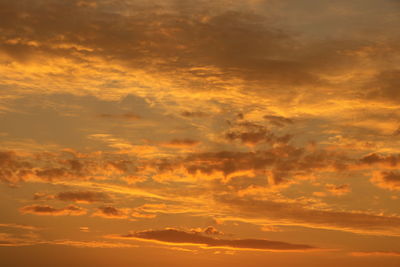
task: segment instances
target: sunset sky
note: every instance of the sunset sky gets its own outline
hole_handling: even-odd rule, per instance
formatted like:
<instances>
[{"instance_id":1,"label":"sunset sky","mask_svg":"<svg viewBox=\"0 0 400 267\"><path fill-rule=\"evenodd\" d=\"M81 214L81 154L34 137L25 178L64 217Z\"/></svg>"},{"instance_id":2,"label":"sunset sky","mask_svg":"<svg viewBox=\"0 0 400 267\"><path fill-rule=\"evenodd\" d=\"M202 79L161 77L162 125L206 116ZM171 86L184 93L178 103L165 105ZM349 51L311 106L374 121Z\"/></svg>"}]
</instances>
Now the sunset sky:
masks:
<instances>
[{"instance_id":1,"label":"sunset sky","mask_svg":"<svg viewBox=\"0 0 400 267\"><path fill-rule=\"evenodd\" d=\"M400 0L33 0L0 0L0 267L132 267L237 267L337 267L400 267Z\"/></svg>"}]
</instances>

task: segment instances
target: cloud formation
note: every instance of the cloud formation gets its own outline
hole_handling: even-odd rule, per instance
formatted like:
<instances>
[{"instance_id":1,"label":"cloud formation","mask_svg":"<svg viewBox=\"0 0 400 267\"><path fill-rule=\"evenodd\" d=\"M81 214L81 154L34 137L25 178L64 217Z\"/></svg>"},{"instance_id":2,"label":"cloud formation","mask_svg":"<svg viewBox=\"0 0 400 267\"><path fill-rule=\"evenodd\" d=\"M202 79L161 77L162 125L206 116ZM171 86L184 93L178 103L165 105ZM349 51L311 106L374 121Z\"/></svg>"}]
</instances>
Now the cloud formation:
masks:
<instances>
[{"instance_id":1,"label":"cloud formation","mask_svg":"<svg viewBox=\"0 0 400 267\"><path fill-rule=\"evenodd\" d=\"M272 125L279 127L283 127L287 125L293 124L295 122L292 119L281 116L271 115L265 115L264 118L269 121Z\"/></svg>"},{"instance_id":2,"label":"cloud formation","mask_svg":"<svg viewBox=\"0 0 400 267\"><path fill-rule=\"evenodd\" d=\"M350 187L349 184L335 185L331 184L327 184L326 187L327 191L328 191L333 195L339 196L347 194L352 191Z\"/></svg>"},{"instance_id":3,"label":"cloud formation","mask_svg":"<svg viewBox=\"0 0 400 267\"><path fill-rule=\"evenodd\" d=\"M103 192L83 191L68 191L66 192L61 192L56 195L55 198L56 199L63 201L70 201L78 203L85 203L102 202L106 202L110 200L110 196Z\"/></svg>"},{"instance_id":4,"label":"cloud formation","mask_svg":"<svg viewBox=\"0 0 400 267\"><path fill-rule=\"evenodd\" d=\"M8 184L14 186L20 182L24 180L24 177L29 174L32 167L30 163L19 158L14 152L10 151L0 151L0 181Z\"/></svg>"},{"instance_id":5,"label":"cloud formation","mask_svg":"<svg viewBox=\"0 0 400 267\"><path fill-rule=\"evenodd\" d=\"M99 207L95 213L93 213L93 216L101 217L111 219L124 219L128 218L128 213L126 209L119 209L112 206L102 206L103 207Z\"/></svg>"},{"instance_id":6,"label":"cloud formation","mask_svg":"<svg viewBox=\"0 0 400 267\"><path fill-rule=\"evenodd\" d=\"M162 146L170 147L174 148L191 147L197 146L200 142L196 140L185 138L187 139L174 139L168 142L163 143Z\"/></svg>"},{"instance_id":7,"label":"cloud formation","mask_svg":"<svg viewBox=\"0 0 400 267\"><path fill-rule=\"evenodd\" d=\"M279 225L295 225L313 228L328 229L364 234L392 236L400 236L400 216L378 215L359 212L314 209L308 208L299 203L293 203L281 201L273 201L253 199L250 198L244 199L233 198L228 196L218 196L217 201L223 204L230 206L232 211L238 211L248 219L252 218L261 221L269 222Z\"/></svg>"},{"instance_id":8,"label":"cloud formation","mask_svg":"<svg viewBox=\"0 0 400 267\"><path fill-rule=\"evenodd\" d=\"M289 142L292 136L288 134L281 136L277 136L271 131L264 126L249 122L245 121L239 123L233 127L235 129L228 131L225 135L225 139L232 141L238 140L244 144L255 145L259 143L266 143L270 144L281 143L285 144L285 143Z\"/></svg>"},{"instance_id":9,"label":"cloud formation","mask_svg":"<svg viewBox=\"0 0 400 267\"><path fill-rule=\"evenodd\" d=\"M107 160L107 156L100 154L81 154L67 150L55 153L26 153L21 155L13 151L0 151L0 181L11 186L16 186L21 183L26 181L35 182L46 182L90 180L105 180L110 174L120 175L124 174L127 176L133 175L135 169L131 160L123 160L110 156Z\"/></svg>"},{"instance_id":10,"label":"cloud formation","mask_svg":"<svg viewBox=\"0 0 400 267\"><path fill-rule=\"evenodd\" d=\"M371 182L379 187L386 189L393 190L400 190L400 173L396 171L383 171L381 172L375 172L372 178L371 177Z\"/></svg>"},{"instance_id":11,"label":"cloud formation","mask_svg":"<svg viewBox=\"0 0 400 267\"><path fill-rule=\"evenodd\" d=\"M55 208L48 205L28 205L30 206L25 206L19 209L22 214L29 214L47 216L78 216L83 215L87 213L86 209L80 207L75 205L70 205L63 208Z\"/></svg>"},{"instance_id":12,"label":"cloud formation","mask_svg":"<svg viewBox=\"0 0 400 267\"><path fill-rule=\"evenodd\" d=\"M66 240L56 240L52 241L44 242L53 245L59 245L76 247L81 248L136 248L137 246L132 244L122 243L109 242L99 241L86 241Z\"/></svg>"},{"instance_id":13,"label":"cloud formation","mask_svg":"<svg viewBox=\"0 0 400 267\"><path fill-rule=\"evenodd\" d=\"M114 119L131 120L137 120L141 118L141 117L132 113L116 114L106 114L104 113L99 115L100 118Z\"/></svg>"},{"instance_id":14,"label":"cloud formation","mask_svg":"<svg viewBox=\"0 0 400 267\"><path fill-rule=\"evenodd\" d=\"M30 230L34 231L36 230L40 230L41 228L35 226L22 224L10 223L2 223L1 222L0 227L8 228L12 228L26 230Z\"/></svg>"},{"instance_id":15,"label":"cloud formation","mask_svg":"<svg viewBox=\"0 0 400 267\"><path fill-rule=\"evenodd\" d=\"M377 257L400 257L400 252L394 251L359 251L357 252L353 252L349 254L356 257Z\"/></svg>"},{"instance_id":16,"label":"cloud formation","mask_svg":"<svg viewBox=\"0 0 400 267\"><path fill-rule=\"evenodd\" d=\"M164 230L150 230L137 232L125 235L118 236L115 238L127 239L131 238L157 241L170 244L193 245L197 245L201 247L208 247L212 248L214 247L218 248L219 247L237 249L248 249L272 251L304 251L316 249L315 247L308 245L286 243L286 242L273 241L261 239L219 239L192 232L187 232L175 229L166 229Z\"/></svg>"},{"instance_id":17,"label":"cloud formation","mask_svg":"<svg viewBox=\"0 0 400 267\"><path fill-rule=\"evenodd\" d=\"M380 246L385 240L385 248L397 242L400 235L400 218L398 203L400 186L399 123L400 119L399 66L399 5L397 0L340 0L336 1L280 0L131 0L127 1L107 0L0 0L0 143L0 174L2 222L0 226L6 233L0 234L0 246L17 246L29 244L48 244L80 247L129 248L135 245L98 241L94 235L121 226L136 230L119 238L163 243L173 246L190 245L224 250L313 251L332 240L344 254L351 250L360 255L398 255L394 252L386 252ZM74 218L70 233L58 224L51 229L35 227L29 224L47 226L54 218L43 216L85 216ZM230 232L237 232L240 237L251 234L251 239L230 239ZM43 232L54 236L55 240L43 240L37 236ZM265 235L289 242L278 242L256 238ZM306 245L287 243L304 237ZM319 255L312 254L309 259L315 264ZM67 234L85 237L78 241ZM72 218L56 218L67 223ZM136 231L151 227L158 230ZM367 245L363 235L369 235ZM167 224L176 228L164 229Z\"/></svg>"},{"instance_id":18,"label":"cloud formation","mask_svg":"<svg viewBox=\"0 0 400 267\"><path fill-rule=\"evenodd\" d=\"M309 175L316 171L338 171L346 169L347 161L346 155L333 151L319 150L308 151L305 149L286 144L281 144L268 149L263 149L252 151L226 151L195 153L190 154L184 158L155 160L148 163L148 166L155 168L160 176L165 173L168 174L185 170L187 176L194 176L199 175L206 177L224 179L224 177L230 177L247 172L255 174L265 175L269 171L271 174L268 180L271 185L284 183L289 181L296 175Z\"/></svg>"}]
</instances>

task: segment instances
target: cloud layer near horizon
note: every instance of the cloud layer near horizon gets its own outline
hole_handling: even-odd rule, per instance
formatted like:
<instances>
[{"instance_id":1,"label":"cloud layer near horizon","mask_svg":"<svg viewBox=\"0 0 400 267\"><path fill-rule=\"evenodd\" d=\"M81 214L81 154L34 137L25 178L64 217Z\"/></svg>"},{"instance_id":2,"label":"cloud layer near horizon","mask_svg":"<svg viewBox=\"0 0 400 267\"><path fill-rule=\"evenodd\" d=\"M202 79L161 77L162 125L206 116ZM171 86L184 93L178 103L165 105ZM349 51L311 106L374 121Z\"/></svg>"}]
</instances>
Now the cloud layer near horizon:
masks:
<instances>
[{"instance_id":1,"label":"cloud layer near horizon","mask_svg":"<svg viewBox=\"0 0 400 267\"><path fill-rule=\"evenodd\" d=\"M114 236L113 238L129 239L132 238L158 241L172 244L191 245L196 245L208 247L224 247L236 249L249 249L273 251L305 251L315 249L315 247L309 245L293 244L283 242L273 241L262 239L225 239L209 237L195 232L187 232L175 229L166 229L164 230L150 230L137 232L130 234L118 236Z\"/></svg>"}]
</instances>

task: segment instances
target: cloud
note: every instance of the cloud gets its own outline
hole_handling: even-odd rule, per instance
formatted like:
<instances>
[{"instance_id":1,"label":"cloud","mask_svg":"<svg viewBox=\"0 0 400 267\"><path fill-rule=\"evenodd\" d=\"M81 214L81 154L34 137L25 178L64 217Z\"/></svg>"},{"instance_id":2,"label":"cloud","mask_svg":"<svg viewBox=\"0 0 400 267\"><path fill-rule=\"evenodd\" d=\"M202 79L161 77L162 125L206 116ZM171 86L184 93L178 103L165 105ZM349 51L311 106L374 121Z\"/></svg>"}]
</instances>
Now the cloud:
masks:
<instances>
[{"instance_id":1,"label":"cloud","mask_svg":"<svg viewBox=\"0 0 400 267\"><path fill-rule=\"evenodd\" d=\"M306 1L212 0L117 1L113 0L66 1L48 0L2 0L0 4L0 88L1 144L6 150L9 143L16 142L19 149L0 152L0 181L11 186L24 185L24 189L9 193L10 202L30 197L30 192L59 188L54 195L35 194L38 205L22 204L21 213L53 216L86 214L86 209L71 204L82 203L97 204L89 214L104 218L139 220L159 226L166 217L171 222L191 215L196 222L212 215L221 220L235 219L260 226L269 231L279 231L270 225L287 225L305 234L303 227L326 229L321 237L333 230L362 234L400 236L399 215L381 215L381 211L397 214L395 199L375 199L372 207L370 196L383 194L380 189L369 185L364 176L367 171L374 172L370 181L378 187L395 191L400 191L399 154L388 154L399 149L392 131L397 127L400 116L396 105L400 104L398 57L392 56L398 52L398 9L388 7L387 1L318 1L312 4ZM278 244L265 241L230 240L217 229L209 227L188 232L176 230L144 231L141 239L162 235L180 236L180 241L192 238L201 246L268 249ZM339 196L351 193L349 197L314 199L310 190L319 184L324 194ZM114 246L107 244L60 240L56 242L75 246ZM29 226L0 224L12 231L29 230ZM56 152L61 147L73 147L86 152L66 151ZM46 205L56 200L71 201L60 206ZM75 230L88 219L103 223L99 218L82 218ZM287 236L290 232L277 232L272 235ZM35 148L23 144L34 141ZM113 205L114 196L121 205ZM310 141L322 146L307 145ZM98 231L90 225L93 234Z\"/></svg>"},{"instance_id":2,"label":"cloud","mask_svg":"<svg viewBox=\"0 0 400 267\"><path fill-rule=\"evenodd\" d=\"M78 229L82 232L90 232L90 228L85 226L83 226Z\"/></svg>"},{"instance_id":3,"label":"cloud","mask_svg":"<svg viewBox=\"0 0 400 267\"><path fill-rule=\"evenodd\" d=\"M0 151L0 181L7 184L11 186L16 186L20 182L24 180L27 175L31 172L32 167L30 163L20 158L15 152L11 151Z\"/></svg>"},{"instance_id":4,"label":"cloud","mask_svg":"<svg viewBox=\"0 0 400 267\"><path fill-rule=\"evenodd\" d=\"M319 197L324 197L328 195L341 196L345 195L351 192L351 188L349 184L336 185L332 184L327 184L326 183L325 188L327 192L313 192L313 195Z\"/></svg>"},{"instance_id":5,"label":"cloud","mask_svg":"<svg viewBox=\"0 0 400 267\"><path fill-rule=\"evenodd\" d=\"M134 214L138 214L138 212L142 216L148 217L151 216L155 217L156 214L174 214L195 213L200 212L203 210L201 208L195 207L191 204L187 205L184 204L186 203L168 204L169 205L162 203L155 203L151 204L147 203L145 204L135 208L134 210ZM172 197L172 200L174 200L174 197Z\"/></svg>"},{"instance_id":6,"label":"cloud","mask_svg":"<svg viewBox=\"0 0 400 267\"><path fill-rule=\"evenodd\" d=\"M265 115L264 118L269 121L272 125L279 127L283 127L287 125L293 124L293 120L292 119L281 116L271 115Z\"/></svg>"},{"instance_id":7,"label":"cloud","mask_svg":"<svg viewBox=\"0 0 400 267\"><path fill-rule=\"evenodd\" d=\"M389 70L381 71L374 77L369 86L371 88L368 94L368 97L374 99L382 100L395 103L400 103L400 92L398 89L400 86L400 69L391 69Z\"/></svg>"},{"instance_id":8,"label":"cloud","mask_svg":"<svg viewBox=\"0 0 400 267\"><path fill-rule=\"evenodd\" d=\"M19 247L23 246L44 245L59 245L75 247L84 248L134 248L138 247L137 245L122 243L111 242L97 241L92 240L90 241L83 241L63 239L64 240L45 240L32 235L13 235L6 233L0 233L0 247Z\"/></svg>"},{"instance_id":9,"label":"cloud","mask_svg":"<svg viewBox=\"0 0 400 267\"><path fill-rule=\"evenodd\" d=\"M0 247L14 247L29 246L42 243L33 236L28 234L29 235L15 235L7 233L0 233Z\"/></svg>"},{"instance_id":10,"label":"cloud","mask_svg":"<svg viewBox=\"0 0 400 267\"><path fill-rule=\"evenodd\" d=\"M65 240L53 240L55 241L50 241L46 242L46 243L54 245L59 245L76 247L81 248L135 248L139 246L125 243L118 243L99 241L85 241Z\"/></svg>"},{"instance_id":11,"label":"cloud","mask_svg":"<svg viewBox=\"0 0 400 267\"><path fill-rule=\"evenodd\" d=\"M400 172L396 171L384 171L380 172L376 172L374 173L372 179L371 177L371 182L379 187L386 189L393 190L400 190Z\"/></svg>"},{"instance_id":12,"label":"cloud","mask_svg":"<svg viewBox=\"0 0 400 267\"><path fill-rule=\"evenodd\" d=\"M9 223L5 224L6 223L2 223L1 222L0 227L11 228L26 230L32 230L30 231L40 230L41 228L35 226L22 224Z\"/></svg>"},{"instance_id":13,"label":"cloud","mask_svg":"<svg viewBox=\"0 0 400 267\"><path fill-rule=\"evenodd\" d=\"M373 153L366 155L361 158L360 161L361 164L373 166L376 165L389 168L393 168L397 166L400 162L400 157L398 154L394 154L382 155L376 153Z\"/></svg>"},{"instance_id":14,"label":"cloud","mask_svg":"<svg viewBox=\"0 0 400 267\"><path fill-rule=\"evenodd\" d=\"M400 217L396 216L382 215L352 211L340 211L317 208L310 208L296 201L290 202L254 199L249 197L241 199L225 195L214 197L218 203L225 206L231 210L232 214L237 214L237 216L232 216L245 221L252 221L260 224L291 225L332 230L336 230L361 234L395 236L400 236Z\"/></svg>"},{"instance_id":15,"label":"cloud","mask_svg":"<svg viewBox=\"0 0 400 267\"><path fill-rule=\"evenodd\" d=\"M192 1L190 7L173 1L166 1L162 4L154 0L145 5L142 1L133 1L116 4L112 1L98 1L95 8L72 1L64 3L40 0L33 5L24 0L18 5L9 0L2 3L2 15L3 21L0 26L7 34L0 39L0 50L6 59L24 64L35 62L43 64L52 59L62 58L71 60L74 65L82 64L82 69L88 66L85 62L91 62L90 66L103 61L108 64L116 64L126 69L143 72L152 76L154 81L179 80L175 87L200 91L221 90L227 89L231 85L246 88L264 95L271 91L270 98L291 95L301 95L302 91L301 87L307 85L324 92L318 85L330 83L325 78L343 72L358 62L354 54L341 52L355 50L362 46L359 42L351 40L332 40L320 41L299 37L300 33L294 34L292 29L286 29L285 23L273 23L277 18L275 14L255 12L251 5L246 0L234 5L225 1ZM64 72L58 76L66 78ZM8 14L20 14L20 16L12 16ZM112 86L119 89L118 84Z\"/></svg>"},{"instance_id":16,"label":"cloud","mask_svg":"<svg viewBox=\"0 0 400 267\"><path fill-rule=\"evenodd\" d=\"M351 252L350 254L351 256L360 257L368 257L372 256L379 257L400 257L400 252L396 251L358 251L356 252Z\"/></svg>"},{"instance_id":17,"label":"cloud","mask_svg":"<svg viewBox=\"0 0 400 267\"><path fill-rule=\"evenodd\" d=\"M25 153L20 155L13 151L0 151L0 181L11 186L16 186L22 182L28 181L33 182L47 182L54 183L62 181L97 180L103 180L108 179L110 175L123 175L129 178L136 171L132 160L122 160L114 155L110 154L96 153L81 154L69 151L64 151L48 153Z\"/></svg>"},{"instance_id":18,"label":"cloud","mask_svg":"<svg viewBox=\"0 0 400 267\"><path fill-rule=\"evenodd\" d=\"M137 120L141 118L141 117L135 114L131 113L125 113L123 114L100 114L99 117L101 118L114 119L131 120Z\"/></svg>"},{"instance_id":19,"label":"cloud","mask_svg":"<svg viewBox=\"0 0 400 267\"><path fill-rule=\"evenodd\" d=\"M124 219L128 218L128 211L125 209L120 209L110 206L101 206L103 207L99 207L95 213L93 213L93 216L101 217L105 218L114 219Z\"/></svg>"},{"instance_id":20,"label":"cloud","mask_svg":"<svg viewBox=\"0 0 400 267\"><path fill-rule=\"evenodd\" d=\"M192 147L197 146L200 142L197 140L195 140L187 138L185 139L174 139L168 142L162 143L161 145L166 147L179 148Z\"/></svg>"},{"instance_id":21,"label":"cloud","mask_svg":"<svg viewBox=\"0 0 400 267\"><path fill-rule=\"evenodd\" d=\"M125 239L131 239L129 238L137 239L150 240L174 245L178 244L185 245L196 245L205 248L219 248L219 247L235 249L243 249L273 251L304 251L316 249L314 246L299 244L294 244L283 242L260 239L219 239L192 232L187 232L180 230L168 228L164 230L149 230L131 233L126 235L114 236L114 238Z\"/></svg>"},{"instance_id":22,"label":"cloud","mask_svg":"<svg viewBox=\"0 0 400 267\"><path fill-rule=\"evenodd\" d=\"M30 206L25 206L19 209L22 214L44 215L49 216L78 216L83 215L87 213L86 209L74 205L70 205L63 208L56 208L46 205L28 205Z\"/></svg>"},{"instance_id":23,"label":"cloud","mask_svg":"<svg viewBox=\"0 0 400 267\"><path fill-rule=\"evenodd\" d=\"M204 229L203 230L204 233L208 235L221 235L225 234L214 227L213 226L209 226Z\"/></svg>"},{"instance_id":24,"label":"cloud","mask_svg":"<svg viewBox=\"0 0 400 267\"><path fill-rule=\"evenodd\" d=\"M151 219L157 217L157 215L155 214L147 213L143 213L135 211L134 211L129 215L134 218L147 219Z\"/></svg>"},{"instance_id":25,"label":"cloud","mask_svg":"<svg viewBox=\"0 0 400 267\"><path fill-rule=\"evenodd\" d=\"M210 115L206 113L201 111L183 111L181 114L182 116L190 118L200 118L207 117Z\"/></svg>"},{"instance_id":26,"label":"cloud","mask_svg":"<svg viewBox=\"0 0 400 267\"><path fill-rule=\"evenodd\" d=\"M271 144L278 143L285 143L289 142L292 136L288 134L283 136L276 136L273 132L269 130L264 126L249 122L245 121L237 123L235 126L234 124L234 129L229 131L225 134L225 138L231 141L238 140L245 144L254 145L261 143L267 143Z\"/></svg>"},{"instance_id":27,"label":"cloud","mask_svg":"<svg viewBox=\"0 0 400 267\"><path fill-rule=\"evenodd\" d=\"M328 191L333 195L339 196L347 194L352 191L349 184L336 185L332 184L327 184L326 187L327 191Z\"/></svg>"},{"instance_id":28,"label":"cloud","mask_svg":"<svg viewBox=\"0 0 400 267\"><path fill-rule=\"evenodd\" d=\"M106 202L110 200L110 196L103 192L85 191L69 191L67 192L61 192L56 195L55 198L56 199L63 201L70 201L78 203L85 203L102 202Z\"/></svg>"},{"instance_id":29,"label":"cloud","mask_svg":"<svg viewBox=\"0 0 400 267\"><path fill-rule=\"evenodd\" d=\"M198 175L202 177L208 177L215 179L229 180L230 177L241 175L247 172L251 176L258 174L264 176L269 173L270 174L268 178L271 185L275 185L285 183L291 180L297 175L309 175L316 171L332 171L345 170L346 166L349 161L345 156L339 152L323 150L318 150L308 151L303 148L299 148L286 144L282 144L268 149L262 149L249 152L243 151L225 151L194 153L190 154L184 158L169 159L160 159L148 162L147 167L151 166L156 169L158 175L173 176L175 171L175 178L184 175L187 177Z\"/></svg>"},{"instance_id":30,"label":"cloud","mask_svg":"<svg viewBox=\"0 0 400 267\"><path fill-rule=\"evenodd\" d=\"M200 228L191 229L190 232L198 234L213 235L223 235L225 234L221 231L212 226L209 226L205 228L204 229Z\"/></svg>"}]
</instances>

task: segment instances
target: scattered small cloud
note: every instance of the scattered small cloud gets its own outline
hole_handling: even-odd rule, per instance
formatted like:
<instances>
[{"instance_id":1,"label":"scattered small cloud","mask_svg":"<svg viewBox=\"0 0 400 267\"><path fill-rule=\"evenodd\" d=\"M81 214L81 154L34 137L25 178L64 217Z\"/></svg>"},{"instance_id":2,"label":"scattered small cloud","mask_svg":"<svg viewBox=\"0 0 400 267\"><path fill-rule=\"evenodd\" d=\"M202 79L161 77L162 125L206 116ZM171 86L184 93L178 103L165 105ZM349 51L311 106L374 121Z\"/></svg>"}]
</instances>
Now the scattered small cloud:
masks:
<instances>
[{"instance_id":1,"label":"scattered small cloud","mask_svg":"<svg viewBox=\"0 0 400 267\"><path fill-rule=\"evenodd\" d=\"M28 205L30 206L25 206L21 208L20 207L20 212L23 214L44 215L42 216L78 216L83 215L87 213L86 209L83 208L75 205L70 205L63 208L55 208L48 205Z\"/></svg>"},{"instance_id":2,"label":"scattered small cloud","mask_svg":"<svg viewBox=\"0 0 400 267\"><path fill-rule=\"evenodd\" d=\"M336 185L332 184L328 184L325 186L327 191L331 194L337 196L341 196L347 194L351 192L351 189L349 184Z\"/></svg>"},{"instance_id":3,"label":"scattered small cloud","mask_svg":"<svg viewBox=\"0 0 400 267\"><path fill-rule=\"evenodd\" d=\"M124 219L128 218L129 212L127 209L121 209L110 206L101 206L103 207L99 207L96 212L93 213L92 216L103 217L103 218L114 219Z\"/></svg>"}]
</instances>

